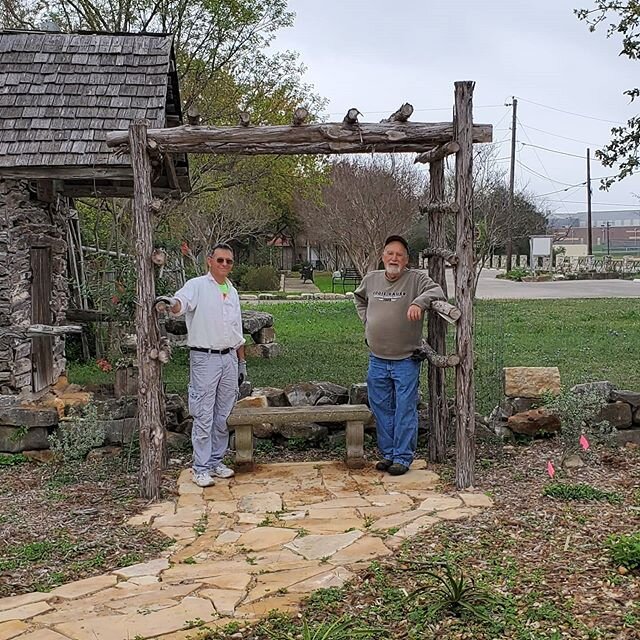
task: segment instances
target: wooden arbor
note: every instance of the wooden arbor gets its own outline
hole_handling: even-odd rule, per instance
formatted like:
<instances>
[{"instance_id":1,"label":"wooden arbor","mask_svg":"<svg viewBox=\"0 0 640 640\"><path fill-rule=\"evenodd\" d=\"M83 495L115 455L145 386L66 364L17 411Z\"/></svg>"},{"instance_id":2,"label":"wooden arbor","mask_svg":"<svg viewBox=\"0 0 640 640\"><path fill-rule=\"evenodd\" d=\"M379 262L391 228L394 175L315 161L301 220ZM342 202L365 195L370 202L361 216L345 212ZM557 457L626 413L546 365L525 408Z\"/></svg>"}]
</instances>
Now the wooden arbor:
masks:
<instances>
[{"instance_id":1,"label":"wooden arbor","mask_svg":"<svg viewBox=\"0 0 640 640\"><path fill-rule=\"evenodd\" d=\"M134 122L128 130L107 134L107 144L111 147L129 147L134 178L134 199L133 208L136 239L137 287L137 353L139 365L139 419L141 454L141 494L147 498L158 499L165 448L165 432L162 418L161 363L159 357L163 352L156 315L153 310L155 291L152 226L154 204L152 200L150 154L209 153L256 155L269 154L331 154L416 152L420 154L416 160L431 164L431 199L421 210L429 215L429 238L439 244L430 251L431 276L445 288L444 261L455 264L455 295L457 307L444 302L434 304L429 315L429 337L433 351L429 352L429 383L432 426L431 450L433 459L442 459L444 453L447 416L443 366L455 366L457 431L456 483L459 489L470 487L474 481L474 426L475 412L473 362L473 303L474 258L472 214L472 163L473 143L491 142L492 125L473 125L472 101L474 82L455 82L454 122L440 123L413 123L408 121L414 109L407 103L381 123L358 123L358 109L350 109L342 123L303 124L306 110L297 108L291 126L251 126L247 114L241 114L240 126L223 128L191 126L147 130L145 121ZM443 159L454 152L456 156L456 193L454 202L444 202ZM457 244L454 256L444 248L444 215L456 215ZM446 321L456 325L456 355L443 358Z\"/></svg>"}]
</instances>

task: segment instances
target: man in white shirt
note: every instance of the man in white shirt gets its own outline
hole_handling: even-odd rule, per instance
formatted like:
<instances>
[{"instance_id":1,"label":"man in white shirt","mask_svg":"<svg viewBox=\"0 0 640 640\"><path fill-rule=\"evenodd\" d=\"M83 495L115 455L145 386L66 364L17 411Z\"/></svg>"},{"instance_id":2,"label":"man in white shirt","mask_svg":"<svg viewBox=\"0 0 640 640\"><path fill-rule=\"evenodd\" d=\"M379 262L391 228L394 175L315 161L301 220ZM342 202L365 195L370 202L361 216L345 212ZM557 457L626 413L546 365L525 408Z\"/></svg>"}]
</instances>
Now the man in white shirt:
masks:
<instances>
[{"instance_id":1,"label":"man in white shirt","mask_svg":"<svg viewBox=\"0 0 640 640\"><path fill-rule=\"evenodd\" d=\"M190 352L189 412L193 418L192 440L193 450L193 481L199 486L204 487L214 485L213 476L228 478L235 474L222 461L228 446L227 419L237 399L238 387L246 377L242 320L238 293L228 278L233 266L233 250L228 244L216 244L207 259L209 271L206 275L191 279L172 297L160 296L156 301L168 304L170 313L179 316L185 314Z\"/></svg>"}]
</instances>

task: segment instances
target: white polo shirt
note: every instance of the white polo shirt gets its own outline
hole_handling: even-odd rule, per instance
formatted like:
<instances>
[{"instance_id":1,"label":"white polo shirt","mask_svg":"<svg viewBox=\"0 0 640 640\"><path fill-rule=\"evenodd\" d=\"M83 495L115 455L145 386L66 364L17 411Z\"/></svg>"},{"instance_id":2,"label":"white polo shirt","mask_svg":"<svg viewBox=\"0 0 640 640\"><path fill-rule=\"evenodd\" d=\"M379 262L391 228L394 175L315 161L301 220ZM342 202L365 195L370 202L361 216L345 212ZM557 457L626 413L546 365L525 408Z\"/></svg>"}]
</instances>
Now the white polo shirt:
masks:
<instances>
[{"instance_id":1,"label":"white polo shirt","mask_svg":"<svg viewBox=\"0 0 640 640\"><path fill-rule=\"evenodd\" d=\"M188 346L220 350L229 348L236 349L245 343L243 335L242 321L239 297L237 291L229 280L225 281L229 287L228 294L224 297L212 274L208 274L188 280L185 284L174 296L181 302L181 310L177 315L184 315L188 332Z\"/></svg>"}]
</instances>

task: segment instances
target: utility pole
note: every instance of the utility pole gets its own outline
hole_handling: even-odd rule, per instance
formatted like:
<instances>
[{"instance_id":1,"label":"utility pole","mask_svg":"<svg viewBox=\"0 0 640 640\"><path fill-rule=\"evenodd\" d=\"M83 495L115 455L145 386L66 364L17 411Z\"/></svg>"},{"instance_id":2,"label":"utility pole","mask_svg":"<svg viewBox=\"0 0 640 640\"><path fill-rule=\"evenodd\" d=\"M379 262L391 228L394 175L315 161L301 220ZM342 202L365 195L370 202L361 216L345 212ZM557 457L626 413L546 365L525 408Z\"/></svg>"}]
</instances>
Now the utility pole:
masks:
<instances>
[{"instance_id":1,"label":"utility pole","mask_svg":"<svg viewBox=\"0 0 640 640\"><path fill-rule=\"evenodd\" d=\"M517 108L517 99L512 96L512 127L511 150L510 182L509 195L509 206L507 230L506 255L506 269L508 273L512 268L512 227L514 223L514 197L515 175L515 162L516 140Z\"/></svg>"},{"instance_id":2,"label":"utility pole","mask_svg":"<svg viewBox=\"0 0 640 640\"><path fill-rule=\"evenodd\" d=\"M587 251L588 255L593 255L592 236L592 204L591 200L592 196L591 184L590 161L590 150L588 147L586 151L587 173L587 239L588 249Z\"/></svg>"},{"instance_id":3,"label":"utility pole","mask_svg":"<svg viewBox=\"0 0 640 640\"><path fill-rule=\"evenodd\" d=\"M607 250L607 255L610 255L610 229L611 223L612 222L608 221L607 222L601 225L601 226L603 230L606 234Z\"/></svg>"}]
</instances>

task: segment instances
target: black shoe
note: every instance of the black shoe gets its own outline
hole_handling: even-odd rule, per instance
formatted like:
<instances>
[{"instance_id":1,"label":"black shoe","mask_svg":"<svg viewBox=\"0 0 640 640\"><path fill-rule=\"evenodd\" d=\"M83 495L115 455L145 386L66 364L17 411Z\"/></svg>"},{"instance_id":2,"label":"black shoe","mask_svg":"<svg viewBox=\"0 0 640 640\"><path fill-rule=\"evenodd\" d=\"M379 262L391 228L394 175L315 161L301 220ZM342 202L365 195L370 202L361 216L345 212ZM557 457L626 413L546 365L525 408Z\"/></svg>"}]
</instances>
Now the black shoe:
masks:
<instances>
[{"instance_id":1,"label":"black shoe","mask_svg":"<svg viewBox=\"0 0 640 640\"><path fill-rule=\"evenodd\" d=\"M389 466L388 471L390 475L398 476L406 473L409 469L409 467L404 465L400 463L394 463Z\"/></svg>"},{"instance_id":2,"label":"black shoe","mask_svg":"<svg viewBox=\"0 0 640 640\"><path fill-rule=\"evenodd\" d=\"M376 470L381 471L388 471L391 466L393 465L393 461L391 460L385 459L381 459L375 466Z\"/></svg>"}]
</instances>

